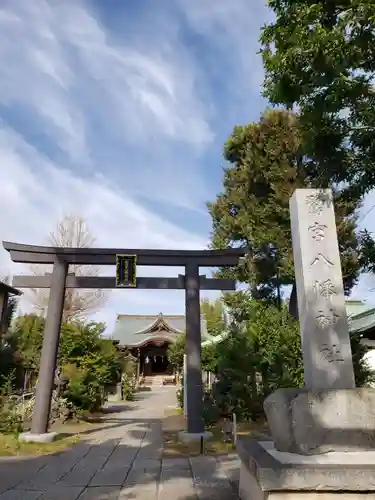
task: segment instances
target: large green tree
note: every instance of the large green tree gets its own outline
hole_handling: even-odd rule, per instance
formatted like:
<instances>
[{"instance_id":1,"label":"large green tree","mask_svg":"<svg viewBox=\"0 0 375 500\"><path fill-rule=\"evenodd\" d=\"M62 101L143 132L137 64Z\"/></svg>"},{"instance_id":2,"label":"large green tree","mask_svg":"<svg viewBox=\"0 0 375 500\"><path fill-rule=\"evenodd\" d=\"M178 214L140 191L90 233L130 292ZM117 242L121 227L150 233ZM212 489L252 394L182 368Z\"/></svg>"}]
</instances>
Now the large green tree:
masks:
<instances>
[{"instance_id":1,"label":"large green tree","mask_svg":"<svg viewBox=\"0 0 375 500\"><path fill-rule=\"evenodd\" d=\"M347 197L360 197L375 186L375 142L374 138L375 124L375 91L373 81L375 74L375 3L370 0L270 0L268 4L274 12L275 20L264 28L261 39L265 73L264 93L271 103L289 108L298 107L302 129L302 143L299 168L312 186L324 187L339 184Z\"/></svg>"},{"instance_id":2,"label":"large green tree","mask_svg":"<svg viewBox=\"0 0 375 500\"><path fill-rule=\"evenodd\" d=\"M207 204L212 220L212 248L248 246L251 250L244 265L231 269L222 271L223 274L249 284L253 297L259 299L265 299L272 302L277 300L277 284L285 285L294 283L294 271L292 253L289 205L290 198L295 189L310 186L310 181L298 167L301 144L301 132L299 118L295 113L284 110L266 110L258 121L245 126L236 126L224 149L224 157L230 164L224 170L223 192L219 193L215 201ZM345 289L348 293L357 280L361 266L358 260L360 237L356 234L357 210L361 202L356 198L344 199L338 189L332 186L334 191L336 220L342 263ZM293 306L297 302L292 300Z\"/></svg>"}]
</instances>

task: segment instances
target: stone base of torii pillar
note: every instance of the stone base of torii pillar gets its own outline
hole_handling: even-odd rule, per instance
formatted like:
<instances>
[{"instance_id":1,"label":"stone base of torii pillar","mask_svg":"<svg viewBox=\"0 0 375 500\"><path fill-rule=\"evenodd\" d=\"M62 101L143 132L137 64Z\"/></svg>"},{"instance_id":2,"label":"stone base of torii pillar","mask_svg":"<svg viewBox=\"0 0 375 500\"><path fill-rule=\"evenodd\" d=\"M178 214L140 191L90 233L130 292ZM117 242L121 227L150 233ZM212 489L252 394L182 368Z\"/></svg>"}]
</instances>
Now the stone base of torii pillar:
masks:
<instances>
[{"instance_id":1,"label":"stone base of torii pillar","mask_svg":"<svg viewBox=\"0 0 375 500\"><path fill-rule=\"evenodd\" d=\"M353 500L375 499L375 389L355 387L350 340L346 313L339 251L331 190L298 189L294 194L290 204L293 247L305 384L303 388L278 389L265 400L264 407L272 439L258 442L250 438L238 439L237 449L241 462L239 492L241 500L324 500L328 499Z\"/></svg>"}]
</instances>

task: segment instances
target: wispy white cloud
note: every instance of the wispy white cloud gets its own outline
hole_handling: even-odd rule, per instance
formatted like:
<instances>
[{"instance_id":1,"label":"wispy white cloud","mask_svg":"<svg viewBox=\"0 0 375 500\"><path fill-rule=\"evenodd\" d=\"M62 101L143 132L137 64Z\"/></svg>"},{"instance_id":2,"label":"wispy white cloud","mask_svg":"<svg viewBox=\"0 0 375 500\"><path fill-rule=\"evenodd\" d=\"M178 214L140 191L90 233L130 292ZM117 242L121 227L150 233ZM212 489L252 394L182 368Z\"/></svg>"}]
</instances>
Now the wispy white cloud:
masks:
<instances>
[{"instance_id":1,"label":"wispy white cloud","mask_svg":"<svg viewBox=\"0 0 375 500\"><path fill-rule=\"evenodd\" d=\"M194 161L204 147L212 142L214 135L205 104L201 97L196 64L179 40L177 31L168 29L168 17L164 21L166 37L161 42L160 35L149 26L144 38L122 39L120 35L104 26L86 2L78 0L51 2L44 0L29 2L14 0L0 6L0 59L7 63L0 66L0 102L11 113L15 106L23 116L32 117L32 124L23 122L22 127L41 133L62 151L67 166L91 171L103 168L98 159L106 161L105 168L109 171L125 171L127 180L152 196L155 186L144 173L155 161L161 176L168 177L168 185L176 196L167 196L165 202L194 208L198 194L204 190L199 171L195 169ZM202 186L186 200L183 195L185 189L179 174L185 173L185 161L190 161L189 177ZM191 149L186 155L176 153L176 144ZM126 147L132 147L132 157L126 157ZM159 189L155 196L163 199L165 192ZM170 167L166 161L172 165L176 175L170 175ZM171 158L171 148L175 150Z\"/></svg>"},{"instance_id":2,"label":"wispy white cloud","mask_svg":"<svg viewBox=\"0 0 375 500\"><path fill-rule=\"evenodd\" d=\"M133 248L205 248L208 242L199 235L187 232L147 211L133 200L127 197L100 176L95 177L89 181L74 175L48 160L19 136L13 132L3 129L0 134L0 157L8 167L0 169L1 202L0 223L2 239L32 244L46 244L46 236L65 213L84 215L93 233L97 238L97 246L102 247ZM116 312L153 312L157 313L161 311L176 312L183 310L184 304L183 293L172 291L152 291L132 290L112 292L107 308L95 316L112 325ZM0 255L0 274L29 272L27 268L21 264L12 264L8 254L1 248ZM160 276L175 276L183 270L175 268L146 268L141 270L141 275ZM114 267L107 267L103 274L114 275ZM31 305L23 301L22 306L24 310L29 309ZM38 165L38 170L33 169L34 165Z\"/></svg>"},{"instance_id":3,"label":"wispy white cloud","mask_svg":"<svg viewBox=\"0 0 375 500\"><path fill-rule=\"evenodd\" d=\"M142 140L155 134L162 134L196 144L210 140L213 134L206 120L204 107L195 94L194 71L187 56L180 61L176 59L180 54L177 49L173 55L165 54L162 47L148 47L147 51L137 44L123 44L115 38L109 39L106 30L88 9L84 2L73 0L51 3L46 0L31 2L16 0L6 4L10 11L4 11L1 18L0 58L11 63L1 67L1 98L2 102L20 102L33 107L49 124L54 124L60 131L84 141L81 130L88 126L91 114L99 113L109 126L113 118L127 141L139 132ZM80 102L80 113L73 103L85 91L86 103ZM87 114L82 112L82 104L86 104ZM96 109L88 111L89 105Z\"/></svg>"},{"instance_id":4,"label":"wispy white cloud","mask_svg":"<svg viewBox=\"0 0 375 500\"><path fill-rule=\"evenodd\" d=\"M182 9L190 26L210 43L213 48L220 53L221 57L225 59L227 67L231 67L231 72L227 78L227 84L240 99L245 100L249 93L260 93L264 75L261 58L258 54L260 47L259 39L260 35L260 29L267 21L271 19L272 13L266 6L266 2L261 0L253 1L250 5L247 0L238 0L231 2L224 0L177 0Z\"/></svg>"}]
</instances>

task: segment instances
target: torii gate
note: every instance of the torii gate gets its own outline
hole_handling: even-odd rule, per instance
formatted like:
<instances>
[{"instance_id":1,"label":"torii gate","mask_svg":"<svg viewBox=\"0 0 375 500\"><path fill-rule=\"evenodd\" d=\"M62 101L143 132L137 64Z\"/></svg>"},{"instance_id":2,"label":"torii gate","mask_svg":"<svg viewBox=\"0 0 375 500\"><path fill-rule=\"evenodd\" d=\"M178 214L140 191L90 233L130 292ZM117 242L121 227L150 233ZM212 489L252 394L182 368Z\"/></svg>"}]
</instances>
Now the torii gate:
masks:
<instances>
[{"instance_id":1,"label":"torii gate","mask_svg":"<svg viewBox=\"0 0 375 500\"><path fill-rule=\"evenodd\" d=\"M31 264L53 264L52 275L38 276L14 275L13 286L20 288L50 288L50 292L48 306L34 410L31 429L28 440L43 441L53 440L52 433L48 433L48 425L65 293L65 288L105 289L124 288L153 289L185 289L187 370L187 386L188 434L199 435L204 434L204 424L202 416L203 393L201 365L200 289L209 290L235 290L235 280L227 279L209 279L204 275L199 275L199 267L232 267L238 265L240 260L249 251L245 248L217 250L169 250L93 248L73 248L34 246L3 241L3 248L8 251L13 262ZM136 265L145 266L173 266L185 268L185 275L180 275L176 278L136 278ZM75 276L68 274L69 264L92 265L116 265L116 277Z\"/></svg>"}]
</instances>

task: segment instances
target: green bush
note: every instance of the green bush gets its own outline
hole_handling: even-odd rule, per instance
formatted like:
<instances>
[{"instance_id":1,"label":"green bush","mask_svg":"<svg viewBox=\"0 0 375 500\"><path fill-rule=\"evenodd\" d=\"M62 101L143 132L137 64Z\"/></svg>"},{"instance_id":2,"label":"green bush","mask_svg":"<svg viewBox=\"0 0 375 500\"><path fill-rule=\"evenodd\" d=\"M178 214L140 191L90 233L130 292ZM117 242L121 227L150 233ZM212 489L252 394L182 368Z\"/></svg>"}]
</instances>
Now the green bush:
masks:
<instances>
[{"instance_id":1,"label":"green bush","mask_svg":"<svg viewBox=\"0 0 375 500\"><path fill-rule=\"evenodd\" d=\"M114 345L110 340L101 338L104 328L104 324L91 322L73 322L63 325L60 352L60 362L62 366L62 374L68 378L69 382L66 389L62 395L74 409L75 412L98 412L104 401L105 387L118 381L121 370L121 361Z\"/></svg>"},{"instance_id":2,"label":"green bush","mask_svg":"<svg viewBox=\"0 0 375 500\"><path fill-rule=\"evenodd\" d=\"M123 399L128 401L132 401L135 399L136 385L136 377L133 375L123 374L121 384L122 382L122 397Z\"/></svg>"},{"instance_id":3,"label":"green bush","mask_svg":"<svg viewBox=\"0 0 375 500\"><path fill-rule=\"evenodd\" d=\"M129 401L133 401L137 390L137 360L133 356L129 355L122 359L122 373L121 377L122 391L122 399Z\"/></svg>"},{"instance_id":4,"label":"green bush","mask_svg":"<svg viewBox=\"0 0 375 500\"><path fill-rule=\"evenodd\" d=\"M83 411L92 412L98 412L103 402L103 387L99 380L95 379L95 374L86 369L77 367L73 365L64 365L63 370L64 374L70 379L66 389L62 395L70 404L74 410L74 413L78 413Z\"/></svg>"},{"instance_id":5,"label":"green bush","mask_svg":"<svg viewBox=\"0 0 375 500\"><path fill-rule=\"evenodd\" d=\"M11 391L13 379L13 373L10 373L7 377L3 377L0 381L0 433L9 434L19 434L23 429L23 421L22 414L18 405L17 398L11 398Z\"/></svg>"},{"instance_id":6,"label":"green bush","mask_svg":"<svg viewBox=\"0 0 375 500\"><path fill-rule=\"evenodd\" d=\"M266 396L280 387L298 387L303 385L303 369L298 322L294 321L285 310L279 311L276 307L250 300L246 307L246 314L245 318L231 325L229 337L217 346L218 365L218 380L214 388L214 397L221 412L225 414L235 412L240 420L256 420L263 415L263 402Z\"/></svg>"},{"instance_id":7,"label":"green bush","mask_svg":"<svg viewBox=\"0 0 375 500\"><path fill-rule=\"evenodd\" d=\"M17 411L17 410L10 401L4 403L0 402L0 433L7 434L18 434L22 432L23 428L23 420L21 415Z\"/></svg>"},{"instance_id":8,"label":"green bush","mask_svg":"<svg viewBox=\"0 0 375 500\"><path fill-rule=\"evenodd\" d=\"M127 382L123 381L122 386L122 396L123 400L128 401L134 401L135 397L135 391L133 387Z\"/></svg>"}]
</instances>

